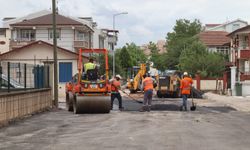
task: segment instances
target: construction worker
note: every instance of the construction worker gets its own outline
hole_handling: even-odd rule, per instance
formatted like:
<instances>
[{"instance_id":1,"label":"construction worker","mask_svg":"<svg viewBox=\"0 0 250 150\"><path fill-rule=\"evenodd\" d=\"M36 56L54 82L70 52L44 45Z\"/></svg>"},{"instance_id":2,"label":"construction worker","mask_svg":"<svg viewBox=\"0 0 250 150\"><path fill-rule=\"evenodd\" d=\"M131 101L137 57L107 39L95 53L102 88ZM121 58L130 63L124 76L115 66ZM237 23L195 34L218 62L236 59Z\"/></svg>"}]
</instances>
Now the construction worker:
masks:
<instances>
[{"instance_id":1,"label":"construction worker","mask_svg":"<svg viewBox=\"0 0 250 150\"><path fill-rule=\"evenodd\" d=\"M187 72L184 72L183 77L183 78L180 83L180 87L182 96L182 104L180 108L181 112L183 109L184 106L184 110L187 111L187 101L189 94L190 96L193 80L192 82L192 78L189 77Z\"/></svg>"},{"instance_id":2,"label":"construction worker","mask_svg":"<svg viewBox=\"0 0 250 150\"><path fill-rule=\"evenodd\" d=\"M87 71L92 69L96 69L96 64L92 63L94 62L94 59L92 58L90 58L88 63L85 63L84 66L84 72L87 73Z\"/></svg>"},{"instance_id":3,"label":"construction worker","mask_svg":"<svg viewBox=\"0 0 250 150\"><path fill-rule=\"evenodd\" d=\"M144 91L144 99L142 108L139 110L142 112L146 111L150 111L151 109L152 98L153 94L154 84L154 79L150 77L150 74L145 75L144 76L143 75L144 79L142 83L142 87Z\"/></svg>"},{"instance_id":4,"label":"construction worker","mask_svg":"<svg viewBox=\"0 0 250 150\"><path fill-rule=\"evenodd\" d=\"M110 81L111 85L111 111L113 108L113 103L116 97L118 99L119 103L119 110L123 110L122 103L122 98L119 92L120 88L121 90L121 85L120 80L123 78L119 75L116 75L115 78Z\"/></svg>"}]
</instances>

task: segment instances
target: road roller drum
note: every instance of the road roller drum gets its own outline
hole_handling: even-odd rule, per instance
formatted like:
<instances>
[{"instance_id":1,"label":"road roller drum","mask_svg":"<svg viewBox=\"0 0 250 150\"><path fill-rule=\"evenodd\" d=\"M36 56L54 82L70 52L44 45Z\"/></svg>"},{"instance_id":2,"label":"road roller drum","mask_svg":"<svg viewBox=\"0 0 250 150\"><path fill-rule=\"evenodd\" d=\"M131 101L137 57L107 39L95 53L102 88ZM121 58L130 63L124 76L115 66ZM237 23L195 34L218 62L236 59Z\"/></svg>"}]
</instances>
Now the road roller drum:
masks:
<instances>
[{"instance_id":1,"label":"road roller drum","mask_svg":"<svg viewBox=\"0 0 250 150\"><path fill-rule=\"evenodd\" d=\"M111 108L110 96L75 96L73 104L74 113L76 114L83 113L109 113Z\"/></svg>"}]
</instances>

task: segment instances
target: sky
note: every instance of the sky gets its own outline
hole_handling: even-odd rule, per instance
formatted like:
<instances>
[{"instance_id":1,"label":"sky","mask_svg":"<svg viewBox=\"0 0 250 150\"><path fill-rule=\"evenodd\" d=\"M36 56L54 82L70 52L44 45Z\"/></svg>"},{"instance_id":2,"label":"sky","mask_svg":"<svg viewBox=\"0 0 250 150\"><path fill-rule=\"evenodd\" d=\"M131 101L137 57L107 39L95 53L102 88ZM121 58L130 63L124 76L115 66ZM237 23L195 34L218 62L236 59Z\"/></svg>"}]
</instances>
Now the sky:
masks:
<instances>
[{"instance_id":1,"label":"sky","mask_svg":"<svg viewBox=\"0 0 250 150\"><path fill-rule=\"evenodd\" d=\"M246 21L250 21L250 13L249 9L250 5L250 0L57 0L59 11L61 13L68 16L78 17L87 17L91 16L98 24L99 28L112 28L113 22L113 14L124 12L128 12L128 14L117 16L115 21L116 29L120 31L118 45L120 47L127 43L133 42L139 45L145 44L151 41L155 42L158 40L165 39L168 32L171 32L177 19L187 19L191 20L198 19L204 24L211 23L222 23L240 18ZM0 18L9 17L21 17L27 14L51 8L51 0L0 0L1 7L0 12Z\"/></svg>"}]
</instances>

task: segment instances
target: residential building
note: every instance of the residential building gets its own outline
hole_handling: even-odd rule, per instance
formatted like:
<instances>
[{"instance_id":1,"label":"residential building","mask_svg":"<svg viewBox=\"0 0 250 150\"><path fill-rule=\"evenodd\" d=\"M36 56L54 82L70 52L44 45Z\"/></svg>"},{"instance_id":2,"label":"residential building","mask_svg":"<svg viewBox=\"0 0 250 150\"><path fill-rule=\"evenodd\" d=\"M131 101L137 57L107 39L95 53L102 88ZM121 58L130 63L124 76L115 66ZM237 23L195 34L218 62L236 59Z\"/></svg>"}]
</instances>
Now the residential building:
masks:
<instances>
[{"instance_id":1,"label":"residential building","mask_svg":"<svg viewBox=\"0 0 250 150\"><path fill-rule=\"evenodd\" d=\"M236 30L228 35L231 39L231 44L230 61L232 65L231 70L231 83L233 94L234 96L237 83L241 84L242 88L242 95L245 96L250 96L250 25L249 25L242 28Z\"/></svg>"},{"instance_id":2,"label":"residential building","mask_svg":"<svg viewBox=\"0 0 250 150\"><path fill-rule=\"evenodd\" d=\"M167 52L166 46L167 44L166 45L166 40L159 40L156 42L156 46L159 51L160 54L162 54L166 52ZM149 48L149 44L144 44L141 46L140 47L144 52L145 55L149 56L151 54L151 50Z\"/></svg>"},{"instance_id":3,"label":"residential building","mask_svg":"<svg viewBox=\"0 0 250 150\"><path fill-rule=\"evenodd\" d=\"M206 24L205 27L205 31L222 31L230 33L240 28L244 27L248 25L248 22L244 21L240 19L236 19L236 20L226 22L222 24Z\"/></svg>"},{"instance_id":4,"label":"residential building","mask_svg":"<svg viewBox=\"0 0 250 150\"><path fill-rule=\"evenodd\" d=\"M240 81L250 80L250 40L250 25L236 30L228 35L231 39L231 45L232 49L231 50L231 54L230 61L236 66L237 66L238 71L237 76L237 80Z\"/></svg>"},{"instance_id":5,"label":"residential building","mask_svg":"<svg viewBox=\"0 0 250 150\"><path fill-rule=\"evenodd\" d=\"M29 64L40 65L48 63L50 66L51 71L50 72L51 79L53 79L53 45L47 42L41 41L36 41L26 45L12 50L7 52L0 55L0 59L2 62L25 63ZM77 67L78 54L69 50L65 49L61 47L57 47L58 51L58 74L59 88L58 88L60 95L64 95L64 84L72 79L72 75L76 74L78 72ZM87 62L87 57L84 57L84 61ZM53 82L51 82L51 87L53 87ZM16 74L18 73L13 73Z\"/></svg>"},{"instance_id":6,"label":"residential building","mask_svg":"<svg viewBox=\"0 0 250 150\"><path fill-rule=\"evenodd\" d=\"M9 49L9 44L10 40L9 39L11 38L11 34L10 30L9 30L6 28L0 28L0 54L3 53L7 52Z\"/></svg>"},{"instance_id":7,"label":"residential building","mask_svg":"<svg viewBox=\"0 0 250 150\"><path fill-rule=\"evenodd\" d=\"M52 17L52 13L44 15L38 17L29 19L25 19L19 22L19 19L15 22L4 22L4 26L8 26L11 31L10 50L21 47L30 43L41 40L49 43L53 43ZM57 27L57 38L58 46L75 52L80 48L90 48L92 43L92 37L93 31L91 27L76 20L58 14L56 15L57 21L56 19Z\"/></svg>"},{"instance_id":8,"label":"residential building","mask_svg":"<svg viewBox=\"0 0 250 150\"><path fill-rule=\"evenodd\" d=\"M202 32L198 35L200 39L207 47L208 51L213 52L217 52L222 53L226 55L229 55L230 45L230 41L231 41L229 37L226 36L230 33L223 31L205 31L203 32Z\"/></svg>"},{"instance_id":9,"label":"residential building","mask_svg":"<svg viewBox=\"0 0 250 150\"><path fill-rule=\"evenodd\" d=\"M41 11L36 13L30 14L26 16L18 18L7 18L3 19L3 26L0 30L0 61L22 62L26 63L35 64L41 64L49 60L53 65L53 48L52 50L53 42L52 19L51 11ZM56 18L57 30L56 34L57 38L58 54L58 64L59 72L58 76L59 82L59 91L63 92L65 82L71 80L72 76L77 73L77 55L79 48L104 48L112 50L118 39L117 36L118 31L109 30L105 29L97 29L97 23L90 17L83 17L75 18L64 16L60 14L56 14Z\"/></svg>"},{"instance_id":10,"label":"residential building","mask_svg":"<svg viewBox=\"0 0 250 150\"><path fill-rule=\"evenodd\" d=\"M118 38L118 30L102 29L94 28L94 47L104 48L108 50L113 51L116 44L117 44Z\"/></svg>"},{"instance_id":11,"label":"residential building","mask_svg":"<svg viewBox=\"0 0 250 150\"><path fill-rule=\"evenodd\" d=\"M201 41L206 45L208 50L211 52L217 52L222 53L226 55L229 55L230 45L230 38L227 37L227 33L228 34L240 28L247 26L248 24L247 22L240 19L236 19L236 20L225 22L227 23L219 24L206 24L204 28L204 31L202 32L198 35Z\"/></svg>"},{"instance_id":12,"label":"residential building","mask_svg":"<svg viewBox=\"0 0 250 150\"><path fill-rule=\"evenodd\" d=\"M117 42L118 38L118 31L114 31L105 29L97 29L97 23L90 17L79 17L77 18L67 17L60 14L56 14L57 20L56 19L57 26L57 39L58 46L76 52L80 48L105 48L111 50ZM13 49L18 48L33 42L41 40L53 44L52 29L52 15L50 11L45 11L35 13L19 18L7 18L3 19L3 27L0 31L4 30L8 33L6 37L2 39L0 34L0 40L6 42L5 46L0 45L0 49L2 53ZM112 37L111 32L115 33Z\"/></svg>"}]
</instances>

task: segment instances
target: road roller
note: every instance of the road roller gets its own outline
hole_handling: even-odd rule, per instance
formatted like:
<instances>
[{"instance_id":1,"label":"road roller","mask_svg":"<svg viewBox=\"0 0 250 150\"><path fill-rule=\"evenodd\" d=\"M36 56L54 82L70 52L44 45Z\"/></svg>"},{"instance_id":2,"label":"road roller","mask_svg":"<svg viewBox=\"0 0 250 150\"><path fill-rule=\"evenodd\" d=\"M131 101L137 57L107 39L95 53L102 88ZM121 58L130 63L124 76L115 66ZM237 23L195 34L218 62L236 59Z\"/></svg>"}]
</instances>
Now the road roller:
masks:
<instances>
[{"instance_id":1,"label":"road roller","mask_svg":"<svg viewBox=\"0 0 250 150\"><path fill-rule=\"evenodd\" d=\"M76 114L83 113L109 113L111 108L110 90L109 77L108 55L108 51L105 49L79 49L78 68L78 73L72 77L72 79L70 82L66 83L66 107L68 111L72 111ZM87 53L92 55L93 53L98 54L104 54L105 62L105 75L102 75L102 78L99 78L99 76L97 72L97 69L89 70L86 72L84 72L83 65L83 60L82 58L84 53Z\"/></svg>"}]
</instances>

